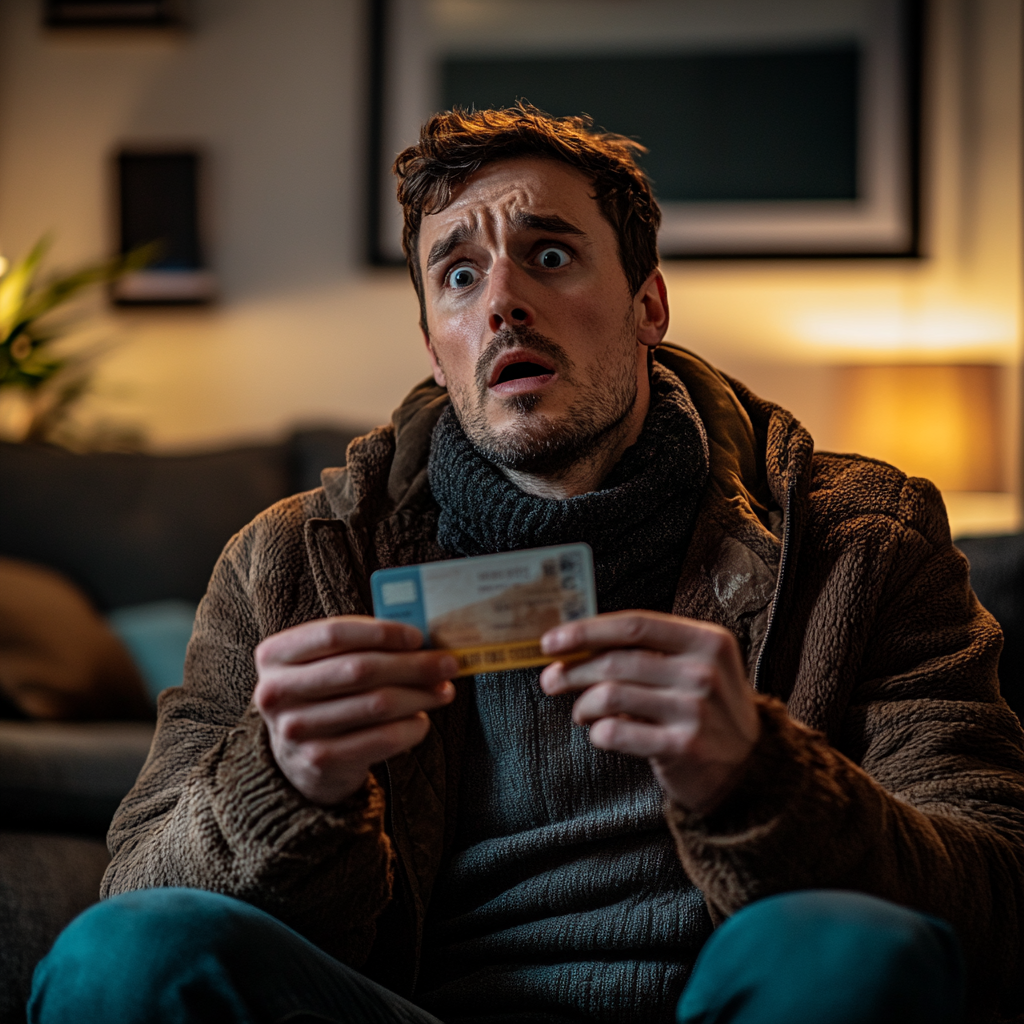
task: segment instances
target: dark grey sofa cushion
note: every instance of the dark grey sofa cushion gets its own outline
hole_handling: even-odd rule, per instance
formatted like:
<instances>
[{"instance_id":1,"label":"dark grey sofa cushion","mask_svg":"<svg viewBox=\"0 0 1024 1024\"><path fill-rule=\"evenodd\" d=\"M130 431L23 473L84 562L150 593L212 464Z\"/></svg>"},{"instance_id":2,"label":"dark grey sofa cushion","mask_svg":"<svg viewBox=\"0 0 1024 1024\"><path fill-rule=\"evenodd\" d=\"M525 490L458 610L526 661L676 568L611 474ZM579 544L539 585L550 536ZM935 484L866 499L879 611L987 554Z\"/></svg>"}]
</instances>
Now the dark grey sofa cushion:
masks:
<instances>
[{"instance_id":1,"label":"dark grey sofa cushion","mask_svg":"<svg viewBox=\"0 0 1024 1024\"><path fill-rule=\"evenodd\" d=\"M287 495L318 486L322 468L344 464L347 443L362 430L340 426L302 430L278 444L244 447L192 455L162 455L103 453L79 454L46 445L0 443L0 554L50 566L76 581L101 611L174 598L195 603L202 597L215 562L228 539L263 510Z\"/></svg>"},{"instance_id":2,"label":"dark grey sofa cushion","mask_svg":"<svg viewBox=\"0 0 1024 1024\"><path fill-rule=\"evenodd\" d=\"M101 610L170 598L199 602L216 559L231 534L290 491L284 445L247 448L185 456L102 453L81 455L50 446L2 444L0 448L0 477L4 482L0 511L0 543L4 554L53 567L79 584Z\"/></svg>"},{"instance_id":3,"label":"dark grey sofa cushion","mask_svg":"<svg viewBox=\"0 0 1024 1024\"><path fill-rule=\"evenodd\" d=\"M983 606L993 614L1003 629L1004 645L999 665L1001 692L1011 707L1024 722L1024 534L958 539L955 543L969 559L971 584Z\"/></svg>"},{"instance_id":4,"label":"dark grey sofa cushion","mask_svg":"<svg viewBox=\"0 0 1024 1024\"><path fill-rule=\"evenodd\" d=\"M47 952L62 929L76 916L97 900L100 882L109 860L105 844L98 840L63 836L8 832L0 832L0 1020L5 1024L25 1021L25 1008L35 965Z\"/></svg>"},{"instance_id":5,"label":"dark grey sofa cushion","mask_svg":"<svg viewBox=\"0 0 1024 1024\"><path fill-rule=\"evenodd\" d=\"M0 828L6 830L57 831L103 838L118 804L132 786L149 752L153 731L152 724L131 722L103 723L77 723L26 721L0 721Z\"/></svg>"}]
</instances>

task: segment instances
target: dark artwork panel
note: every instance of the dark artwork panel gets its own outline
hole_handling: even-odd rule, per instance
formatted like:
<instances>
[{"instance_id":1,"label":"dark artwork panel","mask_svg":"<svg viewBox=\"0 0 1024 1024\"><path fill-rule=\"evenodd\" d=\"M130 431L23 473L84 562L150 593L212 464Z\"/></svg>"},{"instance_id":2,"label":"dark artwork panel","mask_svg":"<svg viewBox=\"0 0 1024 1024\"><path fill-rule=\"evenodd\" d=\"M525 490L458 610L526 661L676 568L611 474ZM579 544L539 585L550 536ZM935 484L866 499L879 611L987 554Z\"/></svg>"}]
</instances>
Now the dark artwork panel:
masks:
<instances>
[{"instance_id":1,"label":"dark artwork panel","mask_svg":"<svg viewBox=\"0 0 1024 1024\"><path fill-rule=\"evenodd\" d=\"M506 106L523 97L553 115L589 113L598 126L636 138L650 150L642 160L662 201L850 200L858 198L857 171L858 101L861 58L858 46L851 44L783 51L685 54L661 56L445 59L442 70L444 108L456 105L480 108Z\"/></svg>"},{"instance_id":2,"label":"dark artwork panel","mask_svg":"<svg viewBox=\"0 0 1024 1024\"><path fill-rule=\"evenodd\" d=\"M183 24L178 0L95 0L45 0L45 21L48 26L60 28L115 27L171 27Z\"/></svg>"},{"instance_id":3,"label":"dark artwork panel","mask_svg":"<svg viewBox=\"0 0 1024 1024\"><path fill-rule=\"evenodd\" d=\"M198 157L195 152L174 153L123 153L119 156L121 252L126 252L155 241L160 243L159 255L149 268L156 270L195 270L203 266L198 220Z\"/></svg>"}]
</instances>

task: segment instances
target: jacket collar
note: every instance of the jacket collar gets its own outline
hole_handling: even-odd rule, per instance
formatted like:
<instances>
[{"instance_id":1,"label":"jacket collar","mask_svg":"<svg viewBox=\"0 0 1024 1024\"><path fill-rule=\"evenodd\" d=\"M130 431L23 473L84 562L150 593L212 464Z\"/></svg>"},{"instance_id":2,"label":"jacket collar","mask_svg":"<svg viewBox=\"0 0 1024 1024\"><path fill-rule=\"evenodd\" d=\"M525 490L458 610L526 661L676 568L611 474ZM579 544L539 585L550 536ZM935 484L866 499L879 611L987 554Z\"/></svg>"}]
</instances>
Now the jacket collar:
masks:
<instances>
[{"instance_id":1,"label":"jacket collar","mask_svg":"<svg viewBox=\"0 0 1024 1024\"><path fill-rule=\"evenodd\" d=\"M428 379L416 386L393 414L391 423L354 440L349 446L346 467L323 470L321 478L325 494L335 517L355 527L364 527L402 511L432 503L427 476L427 465L433 429L449 400L447 391Z\"/></svg>"},{"instance_id":2,"label":"jacket collar","mask_svg":"<svg viewBox=\"0 0 1024 1024\"><path fill-rule=\"evenodd\" d=\"M706 428L711 456L711 476L682 569L674 613L723 625L736 635L745 654L754 687L786 697L772 677L769 636L770 623L788 599L793 574L791 570L799 545L801 521L810 479L813 443L807 431L783 408L760 399L692 353L674 346L664 346L657 356L684 381Z\"/></svg>"}]
</instances>

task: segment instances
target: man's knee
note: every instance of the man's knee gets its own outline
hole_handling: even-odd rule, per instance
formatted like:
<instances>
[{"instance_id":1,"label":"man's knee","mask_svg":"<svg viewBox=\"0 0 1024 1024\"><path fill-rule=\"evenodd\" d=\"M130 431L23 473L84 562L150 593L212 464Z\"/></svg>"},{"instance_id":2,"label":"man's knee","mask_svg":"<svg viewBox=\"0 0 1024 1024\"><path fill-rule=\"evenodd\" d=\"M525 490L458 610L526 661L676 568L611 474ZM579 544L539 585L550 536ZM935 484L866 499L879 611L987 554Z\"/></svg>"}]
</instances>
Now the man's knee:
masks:
<instances>
[{"instance_id":1,"label":"man's knee","mask_svg":"<svg viewBox=\"0 0 1024 1024\"><path fill-rule=\"evenodd\" d=\"M708 941L680 1004L680 1021L787 1021L794 1024L804 1020L859 1021L941 1022L959 1020L963 997L963 969L957 938L946 923L877 898L853 892L825 890L789 893L753 903L729 919ZM731 1014L712 1013L712 1007L732 1000ZM767 1012L754 1014L755 1003Z\"/></svg>"},{"instance_id":2,"label":"man's knee","mask_svg":"<svg viewBox=\"0 0 1024 1024\"><path fill-rule=\"evenodd\" d=\"M189 889L165 888L127 893L92 906L72 922L58 938L47 957L37 966L29 1020L95 1019L132 1020L132 1007L145 1008L169 988L186 983L183 976L201 969L214 973L225 957L239 956L242 937L262 914L239 901L218 894Z\"/></svg>"},{"instance_id":3,"label":"man's knee","mask_svg":"<svg viewBox=\"0 0 1024 1024\"><path fill-rule=\"evenodd\" d=\"M944 975L959 969L960 955L958 943L951 927L945 922L876 897L857 892L834 890L809 890L783 894L755 902L733 916L719 931L722 936L743 933L750 939L760 938L784 945L813 943L819 951L817 959L842 965L844 955L855 949L863 956L877 950L876 959L880 962L899 964L914 963L914 970L942 970Z\"/></svg>"}]
</instances>

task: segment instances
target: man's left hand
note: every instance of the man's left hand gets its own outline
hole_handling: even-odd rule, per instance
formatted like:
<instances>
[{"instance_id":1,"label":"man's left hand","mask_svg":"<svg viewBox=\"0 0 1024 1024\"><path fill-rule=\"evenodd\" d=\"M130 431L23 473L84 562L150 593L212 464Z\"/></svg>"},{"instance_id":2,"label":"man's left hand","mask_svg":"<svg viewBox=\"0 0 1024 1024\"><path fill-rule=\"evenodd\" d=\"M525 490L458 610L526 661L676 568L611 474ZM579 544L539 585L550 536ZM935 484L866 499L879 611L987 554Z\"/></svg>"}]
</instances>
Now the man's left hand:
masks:
<instances>
[{"instance_id":1,"label":"man's left hand","mask_svg":"<svg viewBox=\"0 0 1024 1024\"><path fill-rule=\"evenodd\" d=\"M689 811L708 812L730 792L760 735L760 718L735 637L721 626L656 612L631 611L605 614L554 628L542 637L542 650L551 655L596 651L596 655L582 662L550 664L541 674L541 688L548 694L580 692L573 709L573 721L590 727L590 740L596 748L648 758L659 783L671 799Z\"/></svg>"}]
</instances>

